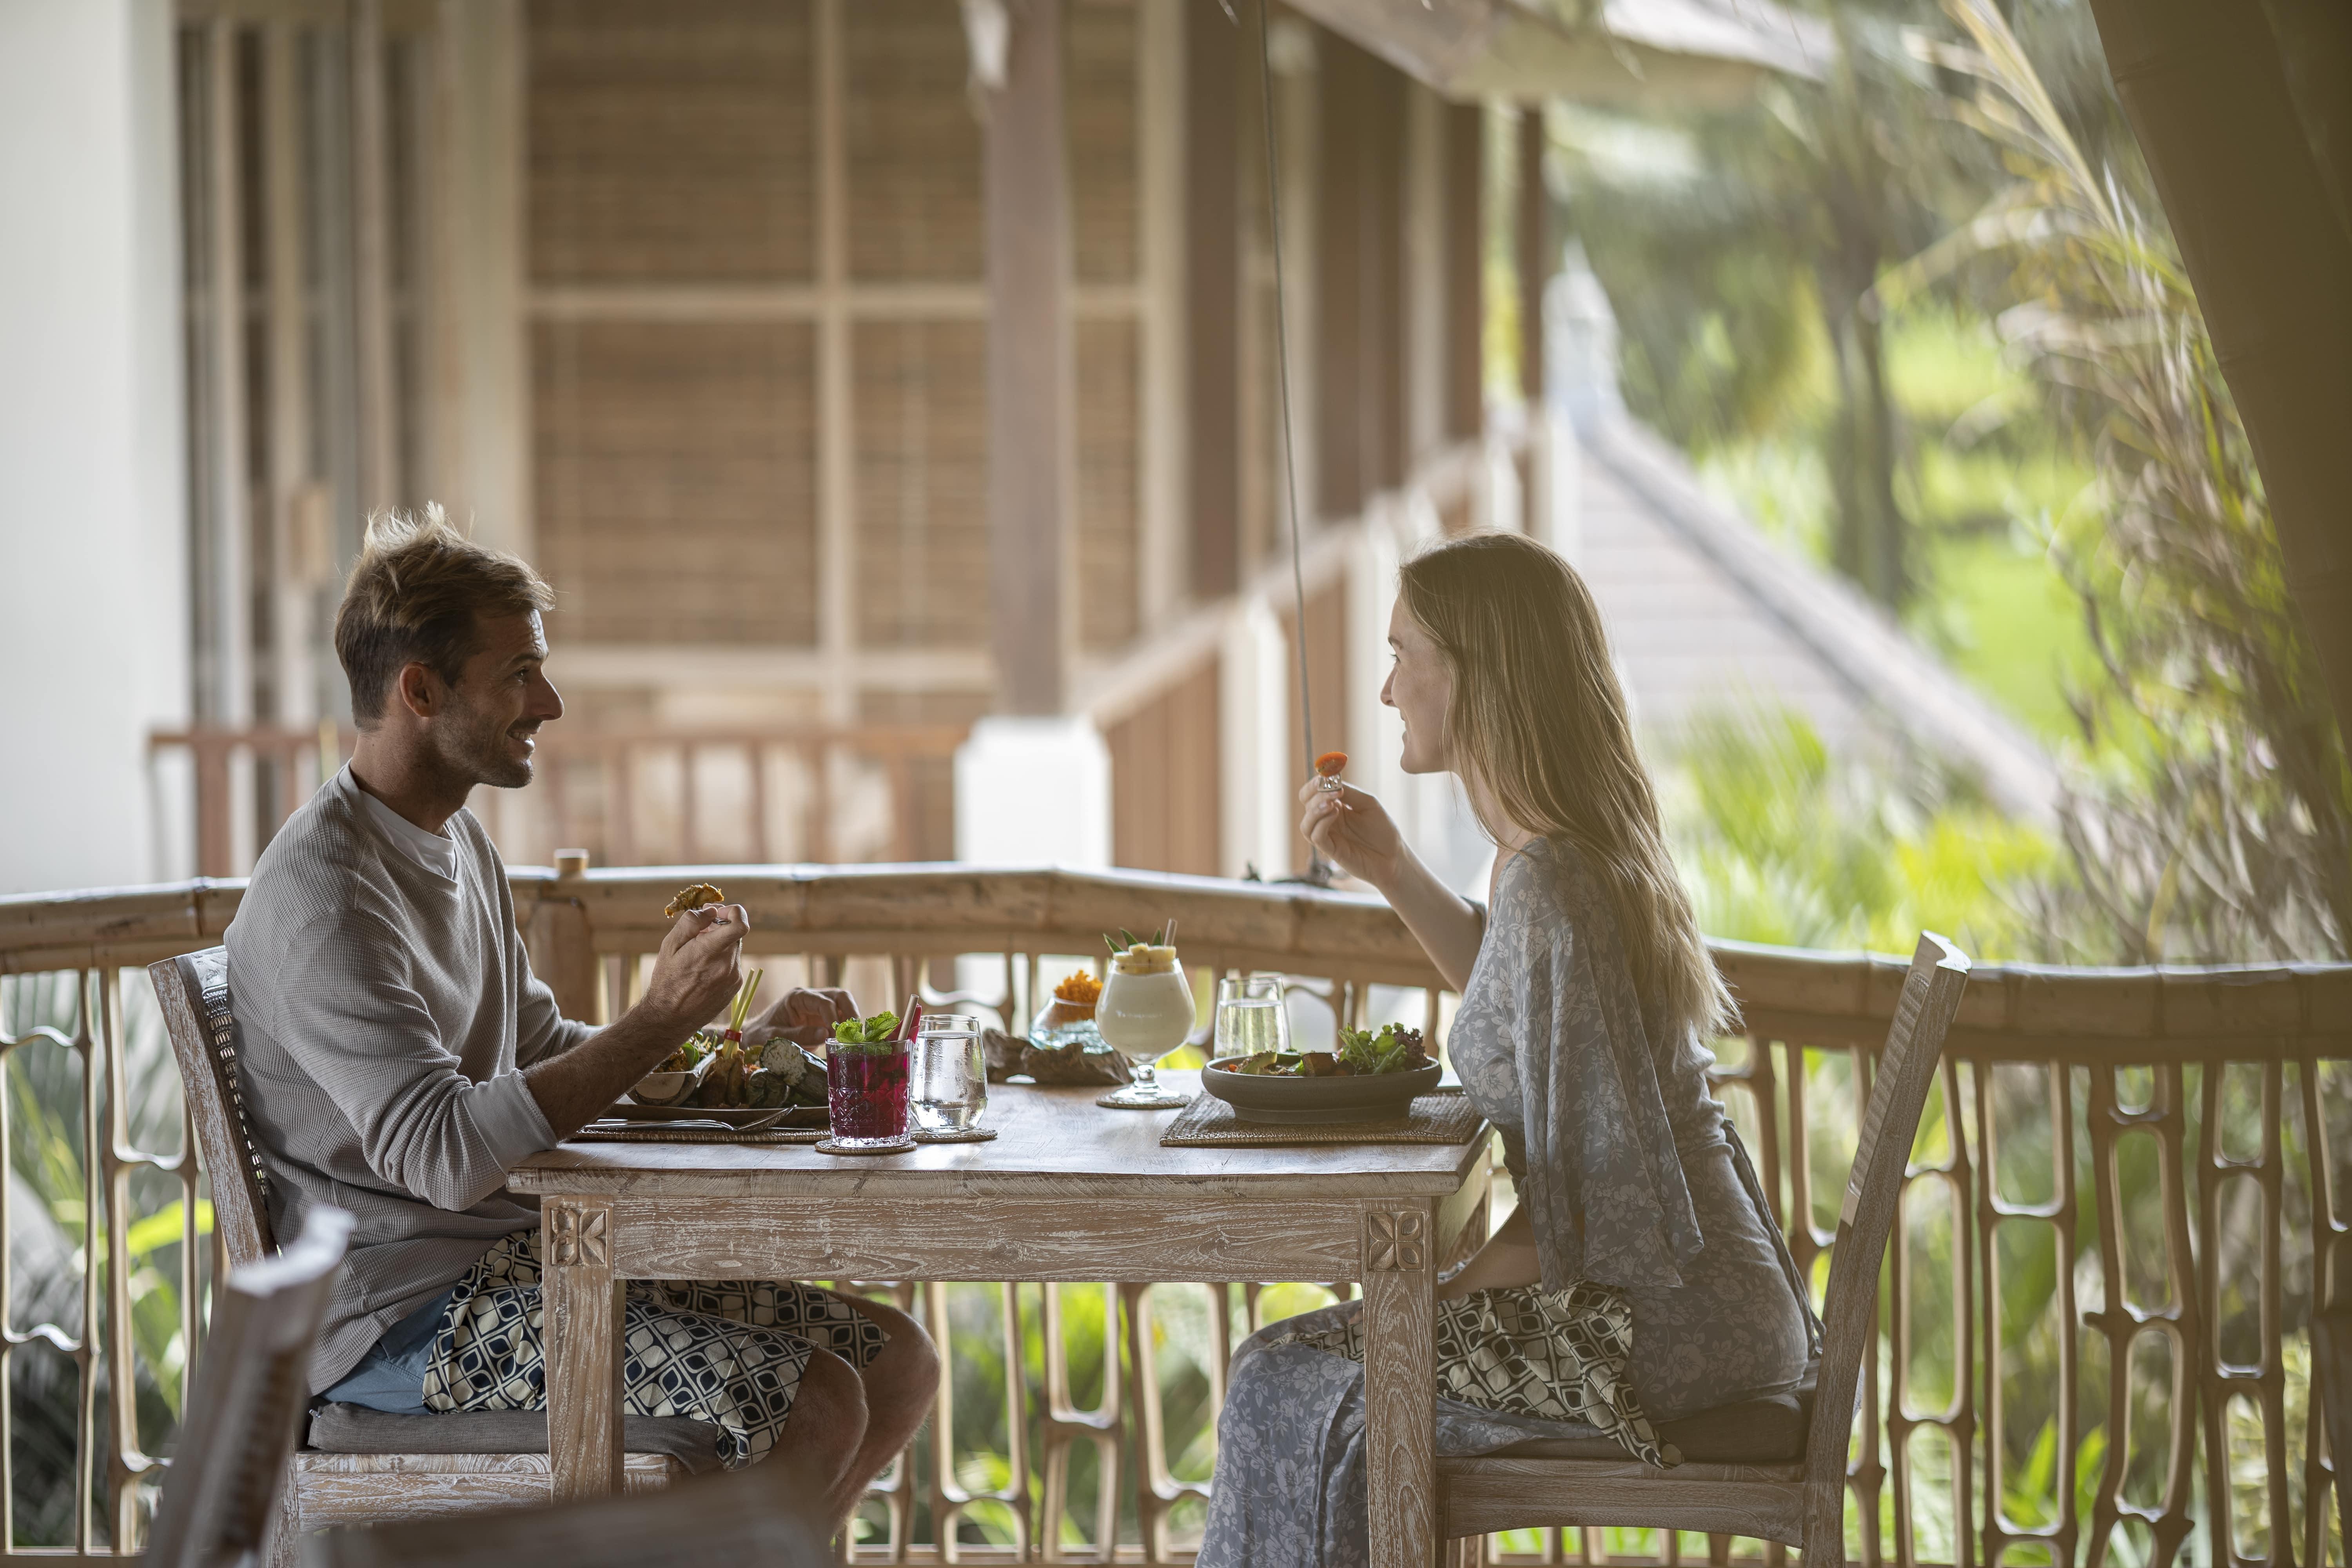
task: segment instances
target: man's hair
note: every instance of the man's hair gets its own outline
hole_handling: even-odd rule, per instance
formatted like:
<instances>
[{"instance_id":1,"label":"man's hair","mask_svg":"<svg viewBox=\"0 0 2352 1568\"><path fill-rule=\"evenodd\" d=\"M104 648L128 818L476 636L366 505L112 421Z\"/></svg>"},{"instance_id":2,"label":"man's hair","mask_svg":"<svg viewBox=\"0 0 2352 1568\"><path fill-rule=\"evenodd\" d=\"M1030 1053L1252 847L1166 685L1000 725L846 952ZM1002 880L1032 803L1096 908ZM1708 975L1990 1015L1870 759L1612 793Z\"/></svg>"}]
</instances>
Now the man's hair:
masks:
<instances>
[{"instance_id":1,"label":"man's hair","mask_svg":"<svg viewBox=\"0 0 2352 1568\"><path fill-rule=\"evenodd\" d=\"M396 672L410 663L423 663L453 687L479 643L478 620L548 610L554 603L553 591L520 559L472 542L449 525L439 504L427 503L419 514L383 513L371 516L360 556L352 570L335 621L334 646L349 681L355 722L366 729L381 721Z\"/></svg>"}]
</instances>

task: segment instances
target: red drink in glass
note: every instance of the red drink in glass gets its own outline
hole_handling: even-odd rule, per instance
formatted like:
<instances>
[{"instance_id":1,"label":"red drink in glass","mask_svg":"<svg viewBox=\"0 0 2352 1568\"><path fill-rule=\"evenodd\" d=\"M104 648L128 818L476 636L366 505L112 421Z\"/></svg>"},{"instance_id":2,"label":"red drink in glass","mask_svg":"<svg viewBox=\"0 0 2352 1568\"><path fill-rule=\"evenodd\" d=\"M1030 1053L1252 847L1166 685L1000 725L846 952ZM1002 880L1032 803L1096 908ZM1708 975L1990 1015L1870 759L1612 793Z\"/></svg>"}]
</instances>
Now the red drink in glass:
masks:
<instances>
[{"instance_id":1,"label":"red drink in glass","mask_svg":"<svg viewBox=\"0 0 2352 1568\"><path fill-rule=\"evenodd\" d=\"M894 1042L888 1047L836 1047L828 1054L827 1071L829 1111L833 1141L852 1147L876 1147L907 1142L909 1116L909 1057L905 1042Z\"/></svg>"}]
</instances>

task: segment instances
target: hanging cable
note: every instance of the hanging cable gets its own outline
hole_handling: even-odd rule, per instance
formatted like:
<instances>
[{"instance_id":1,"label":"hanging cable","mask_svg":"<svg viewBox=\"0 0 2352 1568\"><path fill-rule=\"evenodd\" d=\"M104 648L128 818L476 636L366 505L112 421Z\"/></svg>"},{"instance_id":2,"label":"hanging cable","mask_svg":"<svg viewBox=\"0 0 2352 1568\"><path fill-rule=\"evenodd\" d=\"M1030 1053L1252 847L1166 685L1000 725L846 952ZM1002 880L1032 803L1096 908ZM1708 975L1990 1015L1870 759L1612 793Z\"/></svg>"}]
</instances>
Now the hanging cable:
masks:
<instances>
[{"instance_id":1,"label":"hanging cable","mask_svg":"<svg viewBox=\"0 0 2352 1568\"><path fill-rule=\"evenodd\" d=\"M1298 492L1290 383L1277 151L1268 18L1271 0L1256 0L1269 237L1273 260L1278 411L1285 498L1289 520L1289 542L1295 600L1294 645L1297 654L1300 721L1306 776L1315 776L1317 754L1313 736L1301 537L1303 505ZM1308 868L1296 880L1328 887L1333 874L1310 839Z\"/></svg>"}]
</instances>

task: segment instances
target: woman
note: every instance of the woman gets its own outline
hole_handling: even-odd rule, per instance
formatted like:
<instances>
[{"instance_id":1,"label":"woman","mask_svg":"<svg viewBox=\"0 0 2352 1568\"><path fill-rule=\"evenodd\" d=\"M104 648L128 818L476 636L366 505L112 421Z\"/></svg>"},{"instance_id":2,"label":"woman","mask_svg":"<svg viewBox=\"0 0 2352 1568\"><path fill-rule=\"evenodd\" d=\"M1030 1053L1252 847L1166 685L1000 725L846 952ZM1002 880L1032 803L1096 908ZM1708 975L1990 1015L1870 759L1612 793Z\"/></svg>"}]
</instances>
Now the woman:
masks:
<instances>
[{"instance_id":1,"label":"woman","mask_svg":"<svg viewBox=\"0 0 2352 1568\"><path fill-rule=\"evenodd\" d=\"M1704 1077L1713 1059L1701 1042L1729 1026L1732 1010L1670 859L1592 599L1562 557L1523 536L1485 533L1434 546L1404 566L1389 637L1394 662L1381 696L1404 720L1403 771L1456 773L1497 853L1486 910L1446 889L1413 854L1375 797L1307 785L1302 831L1325 856L1387 898L1462 1000L1448 1050L1466 1089L1501 1132L1520 1206L1441 1290L1440 1388L1437 1426L1440 1453L1481 1454L1536 1436L1611 1436L1656 1463L1676 1458L1646 1425L1796 1388L1814 1351L1816 1327L1745 1157ZM1206 1568L1358 1564L1367 1560L1361 1363L1355 1302L1268 1325L1237 1352L1221 1426L1216 1479L1200 1563Z\"/></svg>"}]
</instances>

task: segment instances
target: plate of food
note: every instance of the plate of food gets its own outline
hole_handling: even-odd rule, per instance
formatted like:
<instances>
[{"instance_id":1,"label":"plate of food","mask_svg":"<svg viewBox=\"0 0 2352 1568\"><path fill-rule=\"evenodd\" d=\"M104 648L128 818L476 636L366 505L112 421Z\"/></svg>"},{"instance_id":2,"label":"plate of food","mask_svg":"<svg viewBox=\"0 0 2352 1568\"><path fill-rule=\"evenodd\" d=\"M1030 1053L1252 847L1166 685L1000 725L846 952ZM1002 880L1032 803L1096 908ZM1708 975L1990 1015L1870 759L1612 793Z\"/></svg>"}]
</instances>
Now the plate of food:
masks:
<instances>
[{"instance_id":1,"label":"plate of food","mask_svg":"<svg viewBox=\"0 0 2352 1568\"><path fill-rule=\"evenodd\" d=\"M1239 1120L1266 1123L1313 1124L1389 1120L1404 1116L1413 1098L1436 1089L1444 1069L1427 1055L1420 1031L1391 1024L1376 1030L1341 1029L1336 1052L1265 1052L1210 1061L1201 1076L1204 1089L1232 1105Z\"/></svg>"},{"instance_id":2,"label":"plate of food","mask_svg":"<svg viewBox=\"0 0 2352 1568\"><path fill-rule=\"evenodd\" d=\"M810 1127L826 1125L826 1064L781 1032L756 1045L743 1040L744 1023L763 973L754 969L730 1008L726 1026L700 1028L642 1079L613 1113L635 1121L714 1120L741 1125Z\"/></svg>"}]
</instances>

